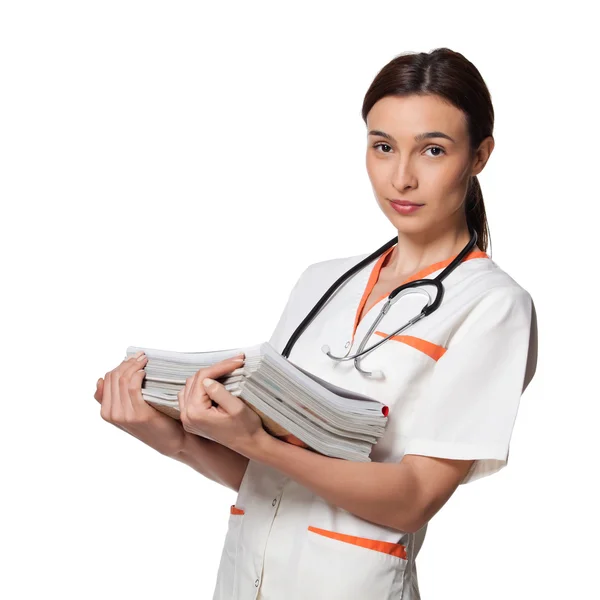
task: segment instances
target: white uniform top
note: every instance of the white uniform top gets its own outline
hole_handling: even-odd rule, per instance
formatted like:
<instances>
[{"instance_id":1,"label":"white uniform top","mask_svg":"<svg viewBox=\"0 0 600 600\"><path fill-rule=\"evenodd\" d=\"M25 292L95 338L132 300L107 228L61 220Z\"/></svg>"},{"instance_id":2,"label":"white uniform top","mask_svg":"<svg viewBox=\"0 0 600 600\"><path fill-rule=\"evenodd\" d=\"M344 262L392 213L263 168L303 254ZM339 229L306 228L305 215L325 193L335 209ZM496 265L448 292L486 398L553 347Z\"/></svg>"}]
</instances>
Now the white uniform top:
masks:
<instances>
[{"instance_id":1,"label":"white uniform top","mask_svg":"<svg viewBox=\"0 0 600 600\"><path fill-rule=\"evenodd\" d=\"M440 308L363 358L361 366L366 371L381 369L386 379L374 379L356 371L354 361L334 362L320 350L327 343L335 356L354 352L387 298L387 293L358 322L358 318L391 248L359 270L335 292L293 346L288 360L332 383L374 397L390 407L386 430L369 455L374 462L399 462L406 453L456 459L477 459L462 484L494 473L507 464L511 436L522 392L534 375L537 350L533 305L530 295L482 251L471 251L444 281L445 293ZM275 469L251 459L230 516L213 600L388 600L419 600L415 561L428 525L411 534L373 523L333 505ZM300 275L269 342L281 353L292 333L334 281L369 254L313 263ZM368 342L370 346L420 312L427 299L412 293L394 304ZM427 267L409 279L434 278L454 257Z\"/></svg>"}]
</instances>

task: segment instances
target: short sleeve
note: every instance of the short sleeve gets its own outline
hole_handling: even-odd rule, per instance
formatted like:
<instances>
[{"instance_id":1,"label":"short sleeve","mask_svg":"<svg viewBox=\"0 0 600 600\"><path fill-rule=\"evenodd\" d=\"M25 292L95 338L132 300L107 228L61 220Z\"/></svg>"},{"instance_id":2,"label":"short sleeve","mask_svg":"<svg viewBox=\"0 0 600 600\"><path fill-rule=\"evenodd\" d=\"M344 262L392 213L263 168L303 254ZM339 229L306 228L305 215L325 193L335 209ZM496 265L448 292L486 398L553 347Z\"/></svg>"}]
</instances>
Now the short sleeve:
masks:
<instances>
[{"instance_id":1,"label":"short sleeve","mask_svg":"<svg viewBox=\"0 0 600 600\"><path fill-rule=\"evenodd\" d=\"M269 340L269 343L281 354L289 338L293 332L290 331L290 317L292 313L295 302L296 293L300 285L300 283L308 270L307 267L300 275L289 294L283 310L273 331Z\"/></svg>"},{"instance_id":2,"label":"short sleeve","mask_svg":"<svg viewBox=\"0 0 600 600\"><path fill-rule=\"evenodd\" d=\"M451 340L444 355L438 360L422 397L418 399L404 453L455 459L475 459L474 465L460 484L464 484L497 472L507 464L510 441L522 394L533 377L537 361L537 327L533 302L530 295L522 288L497 288L488 292L477 302Z\"/></svg>"}]
</instances>

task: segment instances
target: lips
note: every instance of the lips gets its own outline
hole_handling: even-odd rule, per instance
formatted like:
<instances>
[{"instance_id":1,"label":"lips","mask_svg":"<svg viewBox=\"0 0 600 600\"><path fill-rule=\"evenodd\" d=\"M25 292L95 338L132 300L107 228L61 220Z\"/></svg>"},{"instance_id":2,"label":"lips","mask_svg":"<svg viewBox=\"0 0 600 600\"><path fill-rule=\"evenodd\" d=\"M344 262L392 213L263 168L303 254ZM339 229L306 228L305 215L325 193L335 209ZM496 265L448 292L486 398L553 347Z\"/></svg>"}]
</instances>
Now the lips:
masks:
<instances>
[{"instance_id":1,"label":"lips","mask_svg":"<svg viewBox=\"0 0 600 600\"><path fill-rule=\"evenodd\" d=\"M404 200L389 200L393 203L402 206L423 206L423 204L416 203Z\"/></svg>"}]
</instances>

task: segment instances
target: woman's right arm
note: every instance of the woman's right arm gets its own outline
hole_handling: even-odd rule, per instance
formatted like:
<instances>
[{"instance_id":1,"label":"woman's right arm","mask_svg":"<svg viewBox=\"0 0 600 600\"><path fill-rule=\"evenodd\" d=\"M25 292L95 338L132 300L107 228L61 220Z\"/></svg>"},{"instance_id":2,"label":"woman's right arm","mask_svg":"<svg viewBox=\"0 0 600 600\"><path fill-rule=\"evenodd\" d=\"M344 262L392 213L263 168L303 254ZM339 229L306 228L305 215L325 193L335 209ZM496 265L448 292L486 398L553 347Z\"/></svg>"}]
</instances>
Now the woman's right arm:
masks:
<instances>
[{"instance_id":1,"label":"woman's right arm","mask_svg":"<svg viewBox=\"0 0 600 600\"><path fill-rule=\"evenodd\" d=\"M119 366L98 380L94 397L101 405L101 415L104 419L153 448L162 454L186 464L213 481L238 491L248 463L248 458L212 440L195 435L185 430L180 421L164 414L148 404L142 397L141 383L145 374L144 367L148 361L141 351L134 356L130 357L122 362ZM239 362L231 358L199 370L203 377L218 378L239 367Z\"/></svg>"},{"instance_id":2,"label":"woman's right arm","mask_svg":"<svg viewBox=\"0 0 600 600\"><path fill-rule=\"evenodd\" d=\"M180 452L171 457L186 464L208 478L238 492L240 485L248 464L249 459L225 446L214 441L187 432Z\"/></svg>"}]
</instances>

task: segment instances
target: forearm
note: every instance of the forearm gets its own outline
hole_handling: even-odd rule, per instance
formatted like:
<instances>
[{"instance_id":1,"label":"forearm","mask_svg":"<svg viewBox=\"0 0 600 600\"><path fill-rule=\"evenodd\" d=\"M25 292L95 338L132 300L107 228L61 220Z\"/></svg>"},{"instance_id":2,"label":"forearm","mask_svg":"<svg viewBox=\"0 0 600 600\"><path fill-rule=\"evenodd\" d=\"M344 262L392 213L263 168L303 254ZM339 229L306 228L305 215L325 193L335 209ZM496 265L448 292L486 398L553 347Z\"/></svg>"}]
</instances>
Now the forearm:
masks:
<instances>
[{"instance_id":1,"label":"forearm","mask_svg":"<svg viewBox=\"0 0 600 600\"><path fill-rule=\"evenodd\" d=\"M260 443L248 452L244 449L244 454L254 460L267 464L292 478L332 504L340 507L366 520L407 532L412 532L421 517L419 513L420 500L418 485L410 469L399 463L357 462L331 458L279 440L267 434L260 437Z\"/></svg>"},{"instance_id":2,"label":"forearm","mask_svg":"<svg viewBox=\"0 0 600 600\"><path fill-rule=\"evenodd\" d=\"M182 449L178 454L173 456L174 459L186 464L208 478L237 492L247 467L249 459L233 450L214 441L186 432Z\"/></svg>"}]
</instances>

